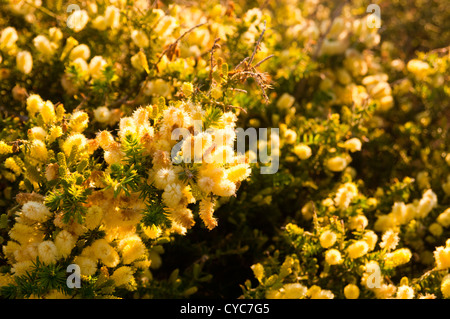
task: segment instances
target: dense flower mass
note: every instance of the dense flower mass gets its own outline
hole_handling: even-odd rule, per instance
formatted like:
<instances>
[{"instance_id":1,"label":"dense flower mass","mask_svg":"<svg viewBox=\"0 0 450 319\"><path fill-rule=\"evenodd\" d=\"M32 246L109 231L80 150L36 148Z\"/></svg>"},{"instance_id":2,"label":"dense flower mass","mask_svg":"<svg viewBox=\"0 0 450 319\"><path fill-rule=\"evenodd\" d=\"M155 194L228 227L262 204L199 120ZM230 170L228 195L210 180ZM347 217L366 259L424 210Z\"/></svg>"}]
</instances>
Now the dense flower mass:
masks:
<instances>
[{"instance_id":1,"label":"dense flower mass","mask_svg":"<svg viewBox=\"0 0 450 319\"><path fill-rule=\"evenodd\" d=\"M450 55L444 3L400 0L390 4L380 1L381 18L367 13L364 1L341 2L322 0L193 1L85 0L70 5L60 1L6 1L0 12L0 204L0 298L185 298L191 296L293 299L374 298L421 299L450 298L450 204L449 93ZM81 289L72 287L66 282L69 267L78 268ZM411 21L408 6L414 6L416 20ZM238 133L245 131L245 149ZM276 162L275 171L264 170ZM433 27L426 23L433 16Z\"/></svg>"}]
</instances>

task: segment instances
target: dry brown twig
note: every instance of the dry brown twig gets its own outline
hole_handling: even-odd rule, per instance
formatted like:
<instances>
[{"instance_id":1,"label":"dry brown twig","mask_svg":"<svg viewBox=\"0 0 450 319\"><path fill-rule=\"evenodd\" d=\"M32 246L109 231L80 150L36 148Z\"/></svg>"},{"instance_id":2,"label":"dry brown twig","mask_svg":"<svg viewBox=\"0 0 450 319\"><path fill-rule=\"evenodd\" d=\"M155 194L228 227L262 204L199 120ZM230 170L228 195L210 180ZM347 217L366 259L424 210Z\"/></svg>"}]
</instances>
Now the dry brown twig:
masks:
<instances>
[{"instance_id":1,"label":"dry brown twig","mask_svg":"<svg viewBox=\"0 0 450 319\"><path fill-rule=\"evenodd\" d=\"M260 35L251 56L244 59L228 74L231 74L231 79L237 78L242 82L246 81L249 78L253 78L261 89L265 102L269 104L269 99L267 95L266 90L272 88L270 84L270 78L268 74L263 72L258 71L256 68L266 61L275 55L270 55L254 65L252 65L256 54L260 47L261 42L264 34L266 30L266 22L265 20L263 30Z\"/></svg>"}]
</instances>

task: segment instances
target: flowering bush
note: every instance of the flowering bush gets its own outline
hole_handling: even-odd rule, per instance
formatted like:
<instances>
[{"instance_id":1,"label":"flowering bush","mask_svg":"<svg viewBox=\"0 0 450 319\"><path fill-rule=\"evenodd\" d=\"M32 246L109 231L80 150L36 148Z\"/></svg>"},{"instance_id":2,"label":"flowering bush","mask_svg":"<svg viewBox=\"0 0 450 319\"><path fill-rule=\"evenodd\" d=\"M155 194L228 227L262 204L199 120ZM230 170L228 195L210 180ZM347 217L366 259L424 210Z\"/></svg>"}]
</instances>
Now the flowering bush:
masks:
<instances>
[{"instance_id":1,"label":"flowering bush","mask_svg":"<svg viewBox=\"0 0 450 319\"><path fill-rule=\"evenodd\" d=\"M41 0L10 1L0 15L0 125L0 188L2 192L0 294L4 298L175 298L188 296L263 298L450 298L450 202L450 155L448 143L450 53L440 37L417 33L421 46L395 46L395 35L403 37L394 16L405 6L402 1L391 7L380 4L382 19L366 13L366 2L338 3L327 1L253 1L180 3L98 0L73 5ZM240 154L238 128L272 128L268 140L261 134ZM421 24L432 15L446 27L439 2L419 11ZM72 265L79 267L80 287L70 287L67 269ZM270 152L269 158L278 164L272 175L263 173L267 162L258 157Z\"/></svg>"}]
</instances>

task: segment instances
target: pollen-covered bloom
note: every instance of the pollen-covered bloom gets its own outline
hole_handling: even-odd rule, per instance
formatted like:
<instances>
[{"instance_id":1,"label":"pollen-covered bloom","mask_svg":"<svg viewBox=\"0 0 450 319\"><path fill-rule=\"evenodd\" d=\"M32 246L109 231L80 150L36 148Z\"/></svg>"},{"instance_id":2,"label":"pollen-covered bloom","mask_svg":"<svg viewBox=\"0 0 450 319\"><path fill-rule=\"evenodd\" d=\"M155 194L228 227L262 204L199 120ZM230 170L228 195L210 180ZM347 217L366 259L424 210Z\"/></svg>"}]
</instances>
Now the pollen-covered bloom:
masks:
<instances>
[{"instance_id":1,"label":"pollen-covered bloom","mask_svg":"<svg viewBox=\"0 0 450 319\"><path fill-rule=\"evenodd\" d=\"M133 276L134 271L131 267L127 266L122 266L115 270L113 274L109 277L113 280L116 286L131 286L135 285L135 280Z\"/></svg>"},{"instance_id":2,"label":"pollen-covered bloom","mask_svg":"<svg viewBox=\"0 0 450 319\"><path fill-rule=\"evenodd\" d=\"M334 200L336 206L340 208L342 210L348 208L348 207L355 196L357 196L358 192L356 185L353 183L349 182L344 184L340 187L336 193Z\"/></svg>"},{"instance_id":3,"label":"pollen-covered bloom","mask_svg":"<svg viewBox=\"0 0 450 319\"><path fill-rule=\"evenodd\" d=\"M444 246L437 247L435 251L434 252L434 256L436 264L436 268L439 269L445 269L450 268L450 245L447 244L444 248Z\"/></svg>"},{"instance_id":4,"label":"pollen-covered bloom","mask_svg":"<svg viewBox=\"0 0 450 319\"><path fill-rule=\"evenodd\" d=\"M84 29L87 24L89 20L89 16L86 10L76 10L68 17L67 22L67 26L77 33Z\"/></svg>"},{"instance_id":5,"label":"pollen-covered bloom","mask_svg":"<svg viewBox=\"0 0 450 319\"><path fill-rule=\"evenodd\" d=\"M71 233L66 230L61 230L57 235L54 241L56 247L57 247L59 255L64 258L68 257L70 254L76 243L76 239Z\"/></svg>"},{"instance_id":6,"label":"pollen-covered bloom","mask_svg":"<svg viewBox=\"0 0 450 319\"><path fill-rule=\"evenodd\" d=\"M383 248L384 248L389 251L395 249L399 242L399 238L398 233L392 230L389 230L385 232L382 237L382 242L380 243L380 247Z\"/></svg>"},{"instance_id":7,"label":"pollen-covered bloom","mask_svg":"<svg viewBox=\"0 0 450 319\"><path fill-rule=\"evenodd\" d=\"M284 93L278 100L276 106L280 109L287 109L291 107L295 102L295 98L291 95L287 93Z\"/></svg>"},{"instance_id":8,"label":"pollen-covered bloom","mask_svg":"<svg viewBox=\"0 0 450 319\"><path fill-rule=\"evenodd\" d=\"M406 285L401 285L403 286L398 287L396 297L396 299L413 299L415 295L414 289L413 288Z\"/></svg>"},{"instance_id":9,"label":"pollen-covered bloom","mask_svg":"<svg viewBox=\"0 0 450 319\"><path fill-rule=\"evenodd\" d=\"M348 284L344 289L344 294L346 299L358 299L358 298L360 294L360 290L358 286L354 284Z\"/></svg>"},{"instance_id":10,"label":"pollen-covered bloom","mask_svg":"<svg viewBox=\"0 0 450 319\"><path fill-rule=\"evenodd\" d=\"M361 141L357 138L353 138L344 142L344 148L348 149L350 152L354 152L362 150L361 149L361 145L362 145Z\"/></svg>"},{"instance_id":11,"label":"pollen-covered bloom","mask_svg":"<svg viewBox=\"0 0 450 319\"><path fill-rule=\"evenodd\" d=\"M335 265L340 264L342 260L341 255L341 253L336 249L329 249L331 250L327 250L325 254L325 261L330 265Z\"/></svg>"},{"instance_id":12,"label":"pollen-covered bloom","mask_svg":"<svg viewBox=\"0 0 450 319\"><path fill-rule=\"evenodd\" d=\"M321 246L324 248L328 248L332 246L333 246L337 239L337 236L335 232L329 230L325 230L321 235L319 239L320 241Z\"/></svg>"},{"instance_id":13,"label":"pollen-covered bloom","mask_svg":"<svg viewBox=\"0 0 450 319\"><path fill-rule=\"evenodd\" d=\"M385 258L388 264L390 264L394 267L405 264L409 262L412 256L412 255L411 251L407 248L402 248L387 254Z\"/></svg>"},{"instance_id":14,"label":"pollen-covered bloom","mask_svg":"<svg viewBox=\"0 0 450 319\"><path fill-rule=\"evenodd\" d=\"M330 170L334 172L338 172L342 171L347 167L348 163L347 159L344 157L340 156L336 156L331 158L326 161L326 167Z\"/></svg>"},{"instance_id":15,"label":"pollen-covered bloom","mask_svg":"<svg viewBox=\"0 0 450 319\"><path fill-rule=\"evenodd\" d=\"M28 51L22 51L17 54L16 59L17 67L21 72L25 74L29 74L31 72L33 65L33 59L30 52Z\"/></svg>"},{"instance_id":16,"label":"pollen-covered bloom","mask_svg":"<svg viewBox=\"0 0 450 319\"><path fill-rule=\"evenodd\" d=\"M49 40L46 36L42 35L39 35L33 39L33 43L36 48L43 56L47 58L54 54L54 53L56 49L56 45Z\"/></svg>"},{"instance_id":17,"label":"pollen-covered bloom","mask_svg":"<svg viewBox=\"0 0 450 319\"><path fill-rule=\"evenodd\" d=\"M450 275L447 275L442 279L440 287L441 292L444 297L445 298L450 299Z\"/></svg>"},{"instance_id":18,"label":"pollen-covered bloom","mask_svg":"<svg viewBox=\"0 0 450 319\"><path fill-rule=\"evenodd\" d=\"M357 241L352 244L347 248L347 252L350 258L353 259L359 258L363 256L369 251L369 247L367 243L367 242L360 240L361 241Z\"/></svg>"},{"instance_id":19,"label":"pollen-covered bloom","mask_svg":"<svg viewBox=\"0 0 450 319\"><path fill-rule=\"evenodd\" d=\"M39 202L31 201L26 202L22 207L22 211L24 215L28 218L39 222L43 222L49 219L52 215L48 208L43 204Z\"/></svg>"},{"instance_id":20,"label":"pollen-covered bloom","mask_svg":"<svg viewBox=\"0 0 450 319\"><path fill-rule=\"evenodd\" d=\"M293 151L301 160L305 160L312 156L312 152L311 148L307 145L303 144L299 144L294 147Z\"/></svg>"},{"instance_id":21,"label":"pollen-covered bloom","mask_svg":"<svg viewBox=\"0 0 450 319\"><path fill-rule=\"evenodd\" d=\"M2 30L0 37L0 48L4 48L8 49L12 47L16 42L18 39L18 35L16 29L13 27L6 27L6 28Z\"/></svg>"},{"instance_id":22,"label":"pollen-covered bloom","mask_svg":"<svg viewBox=\"0 0 450 319\"><path fill-rule=\"evenodd\" d=\"M51 241L45 241L41 243L40 243L38 247L38 252L40 260L45 264L51 264L56 262L58 257L58 250L55 244Z\"/></svg>"},{"instance_id":23,"label":"pollen-covered bloom","mask_svg":"<svg viewBox=\"0 0 450 319\"><path fill-rule=\"evenodd\" d=\"M108 63L106 61L102 56L96 56L91 59L91 60L89 64L89 73L92 79L99 79L103 77L103 72Z\"/></svg>"}]
</instances>

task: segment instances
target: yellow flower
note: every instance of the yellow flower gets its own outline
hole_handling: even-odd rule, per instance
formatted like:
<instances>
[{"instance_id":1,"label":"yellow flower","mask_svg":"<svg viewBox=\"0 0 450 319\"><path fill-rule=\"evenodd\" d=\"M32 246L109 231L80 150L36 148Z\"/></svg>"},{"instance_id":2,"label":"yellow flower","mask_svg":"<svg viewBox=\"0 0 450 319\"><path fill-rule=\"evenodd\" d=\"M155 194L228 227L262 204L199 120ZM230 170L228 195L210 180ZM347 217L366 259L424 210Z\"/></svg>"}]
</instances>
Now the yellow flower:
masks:
<instances>
[{"instance_id":1,"label":"yellow flower","mask_svg":"<svg viewBox=\"0 0 450 319\"><path fill-rule=\"evenodd\" d=\"M429 227L428 229L431 234L436 237L438 237L442 235L443 231L443 227L438 223L432 223Z\"/></svg>"},{"instance_id":2,"label":"yellow flower","mask_svg":"<svg viewBox=\"0 0 450 319\"><path fill-rule=\"evenodd\" d=\"M341 263L342 260L341 255L339 251L335 249L329 249L331 250L327 250L325 254L325 261L330 265L336 265L340 263Z\"/></svg>"},{"instance_id":3,"label":"yellow flower","mask_svg":"<svg viewBox=\"0 0 450 319\"><path fill-rule=\"evenodd\" d=\"M23 73L28 75L31 71L33 66L33 60L31 55L29 51L22 51L17 54L16 59L17 68Z\"/></svg>"},{"instance_id":4,"label":"yellow flower","mask_svg":"<svg viewBox=\"0 0 450 319\"><path fill-rule=\"evenodd\" d=\"M444 212L439 215L436 220L439 224L446 228L450 226L450 208L447 208Z\"/></svg>"},{"instance_id":5,"label":"yellow flower","mask_svg":"<svg viewBox=\"0 0 450 319\"><path fill-rule=\"evenodd\" d=\"M421 79L423 78L430 73L431 69L428 63L422 61L417 59L411 59L407 64L407 70L412 73L418 78Z\"/></svg>"},{"instance_id":6,"label":"yellow flower","mask_svg":"<svg viewBox=\"0 0 450 319\"><path fill-rule=\"evenodd\" d=\"M95 257L99 259L108 267L114 267L118 265L120 261L120 258L118 254L114 248L110 246L106 240L104 239L97 239L92 245L92 247Z\"/></svg>"},{"instance_id":7,"label":"yellow flower","mask_svg":"<svg viewBox=\"0 0 450 319\"><path fill-rule=\"evenodd\" d=\"M50 218L52 214L47 207L43 204L38 202L32 201L27 201L22 207L22 211L23 213L26 217L39 222L44 222Z\"/></svg>"},{"instance_id":8,"label":"yellow flower","mask_svg":"<svg viewBox=\"0 0 450 319\"><path fill-rule=\"evenodd\" d=\"M219 196L226 197L233 196L236 192L236 184L232 182L227 179L224 179L214 183L213 190L212 190L214 194Z\"/></svg>"},{"instance_id":9,"label":"yellow flower","mask_svg":"<svg viewBox=\"0 0 450 319\"><path fill-rule=\"evenodd\" d=\"M350 229L361 230L365 229L367 227L368 223L368 221L365 215L361 214L354 216L350 219Z\"/></svg>"},{"instance_id":10,"label":"yellow flower","mask_svg":"<svg viewBox=\"0 0 450 319\"><path fill-rule=\"evenodd\" d=\"M369 247L367 243L364 241L360 240L355 242L348 247L347 250L349 257L353 259L359 258L363 256L369 251Z\"/></svg>"},{"instance_id":11,"label":"yellow flower","mask_svg":"<svg viewBox=\"0 0 450 319\"><path fill-rule=\"evenodd\" d=\"M45 264L51 264L57 262L58 250L55 244L51 241L45 241L41 243L40 243L38 247L39 260Z\"/></svg>"},{"instance_id":12,"label":"yellow flower","mask_svg":"<svg viewBox=\"0 0 450 319\"><path fill-rule=\"evenodd\" d=\"M293 151L300 159L305 160L309 158L312 154L311 148L308 146L304 144L299 144L294 147Z\"/></svg>"},{"instance_id":13,"label":"yellow flower","mask_svg":"<svg viewBox=\"0 0 450 319\"><path fill-rule=\"evenodd\" d=\"M62 136L63 134L63 132L61 126L52 126L49 130L48 141L50 144L54 142L58 138Z\"/></svg>"},{"instance_id":14,"label":"yellow flower","mask_svg":"<svg viewBox=\"0 0 450 319\"><path fill-rule=\"evenodd\" d=\"M181 87L181 91L188 97L190 97L194 91L194 88L192 83L190 82L184 82Z\"/></svg>"},{"instance_id":15,"label":"yellow flower","mask_svg":"<svg viewBox=\"0 0 450 319\"><path fill-rule=\"evenodd\" d=\"M90 23L92 23L92 27L95 29L102 31L106 30L107 27L105 17L103 16L98 16Z\"/></svg>"},{"instance_id":16,"label":"yellow flower","mask_svg":"<svg viewBox=\"0 0 450 319\"><path fill-rule=\"evenodd\" d=\"M17 175L19 175L22 171L21 167L17 164L16 160L12 157L10 157L6 159L4 163L5 168L7 168L11 170Z\"/></svg>"},{"instance_id":17,"label":"yellow flower","mask_svg":"<svg viewBox=\"0 0 450 319\"><path fill-rule=\"evenodd\" d=\"M100 107L99 107L94 110L94 119L100 123L106 123L110 120L111 114L110 110L107 107L104 106Z\"/></svg>"},{"instance_id":18,"label":"yellow flower","mask_svg":"<svg viewBox=\"0 0 450 319\"><path fill-rule=\"evenodd\" d=\"M106 8L104 18L105 16L105 23L107 27L114 28L118 28L120 25L120 10L116 7L112 5L111 5Z\"/></svg>"},{"instance_id":19,"label":"yellow flower","mask_svg":"<svg viewBox=\"0 0 450 319\"><path fill-rule=\"evenodd\" d=\"M41 110L44 103L44 102L40 96L36 94L31 94L27 99L27 103L26 101L27 106L27 110L30 116L30 117L34 117L35 114Z\"/></svg>"},{"instance_id":20,"label":"yellow flower","mask_svg":"<svg viewBox=\"0 0 450 319\"><path fill-rule=\"evenodd\" d=\"M180 185L176 183L172 183L167 185L164 189L164 193L162 194L162 198L165 204L169 207L176 207L182 198L182 190L181 185Z\"/></svg>"},{"instance_id":21,"label":"yellow flower","mask_svg":"<svg viewBox=\"0 0 450 319\"><path fill-rule=\"evenodd\" d=\"M361 149L361 141L357 138L353 138L344 142L344 148L348 149L350 152L354 152L362 150Z\"/></svg>"},{"instance_id":22,"label":"yellow flower","mask_svg":"<svg viewBox=\"0 0 450 319\"><path fill-rule=\"evenodd\" d=\"M121 240L118 245L118 248L121 253L122 259L123 264L130 264L136 260L145 256L146 248L139 236L134 235L129 237L128 237Z\"/></svg>"},{"instance_id":23,"label":"yellow flower","mask_svg":"<svg viewBox=\"0 0 450 319\"><path fill-rule=\"evenodd\" d=\"M91 59L91 60L88 67L89 69L89 73L92 79L99 79L103 77L103 71L104 71L107 64L106 60L101 56L96 56Z\"/></svg>"},{"instance_id":24,"label":"yellow flower","mask_svg":"<svg viewBox=\"0 0 450 319\"><path fill-rule=\"evenodd\" d=\"M134 43L139 47L144 48L148 47L149 43L149 40L145 33L141 30L133 30L131 33L131 38Z\"/></svg>"},{"instance_id":25,"label":"yellow flower","mask_svg":"<svg viewBox=\"0 0 450 319\"><path fill-rule=\"evenodd\" d=\"M129 284L134 282L133 271L132 267L126 266L122 266L115 270L113 274L112 274L110 278L114 281L116 286L129 285Z\"/></svg>"},{"instance_id":26,"label":"yellow flower","mask_svg":"<svg viewBox=\"0 0 450 319\"><path fill-rule=\"evenodd\" d=\"M446 275L442 280L440 288L443 296L445 298L450 299L450 275Z\"/></svg>"},{"instance_id":27,"label":"yellow flower","mask_svg":"<svg viewBox=\"0 0 450 319\"><path fill-rule=\"evenodd\" d=\"M191 228L195 223L193 215L191 210L186 207L182 206L177 206L179 207L175 207L167 208L166 211L168 216L174 223L178 224L184 228L187 229Z\"/></svg>"},{"instance_id":28,"label":"yellow flower","mask_svg":"<svg viewBox=\"0 0 450 319\"><path fill-rule=\"evenodd\" d=\"M88 125L89 119L89 117L87 113L82 111L78 111L73 113L70 119L69 124L69 128L74 132L80 133L85 130Z\"/></svg>"},{"instance_id":29,"label":"yellow flower","mask_svg":"<svg viewBox=\"0 0 450 319\"><path fill-rule=\"evenodd\" d=\"M40 140L33 140L30 147L30 153L31 157L40 161L44 162L47 160L48 156L48 151L45 144Z\"/></svg>"},{"instance_id":30,"label":"yellow flower","mask_svg":"<svg viewBox=\"0 0 450 319\"><path fill-rule=\"evenodd\" d=\"M278 100L276 106L280 109L287 109L291 107L294 103L295 102L295 98L289 94L288 93L284 93Z\"/></svg>"},{"instance_id":31,"label":"yellow flower","mask_svg":"<svg viewBox=\"0 0 450 319\"><path fill-rule=\"evenodd\" d=\"M18 39L17 30L13 27L8 27L2 30L0 37L0 48L4 48L8 49L12 47Z\"/></svg>"},{"instance_id":32,"label":"yellow flower","mask_svg":"<svg viewBox=\"0 0 450 319\"><path fill-rule=\"evenodd\" d=\"M354 197L358 195L358 191L356 186L354 183L348 182L340 186L336 193L334 200L336 206L340 208L342 210L347 209Z\"/></svg>"},{"instance_id":33,"label":"yellow flower","mask_svg":"<svg viewBox=\"0 0 450 319\"><path fill-rule=\"evenodd\" d=\"M371 251L375 248L378 237L374 231L370 230L364 234L363 239L364 240L368 243L369 247L369 251Z\"/></svg>"},{"instance_id":34,"label":"yellow flower","mask_svg":"<svg viewBox=\"0 0 450 319\"><path fill-rule=\"evenodd\" d=\"M256 279L261 283L264 276L264 268L262 264L258 263L253 265L252 264L251 268L253 272Z\"/></svg>"},{"instance_id":35,"label":"yellow flower","mask_svg":"<svg viewBox=\"0 0 450 319\"><path fill-rule=\"evenodd\" d=\"M85 44L80 44L78 45L72 49L69 55L69 59L72 61L78 58L81 58L86 61L89 59L91 53L89 47Z\"/></svg>"},{"instance_id":36,"label":"yellow flower","mask_svg":"<svg viewBox=\"0 0 450 319\"><path fill-rule=\"evenodd\" d=\"M87 81L89 78L89 67L87 63L84 59L80 58L76 58L75 60L71 62L71 65L74 66L77 71L77 73L80 77L82 80Z\"/></svg>"},{"instance_id":37,"label":"yellow flower","mask_svg":"<svg viewBox=\"0 0 450 319\"><path fill-rule=\"evenodd\" d=\"M344 289L344 294L347 300L348 299L358 299L360 292L360 291L359 287L353 284L348 284Z\"/></svg>"},{"instance_id":38,"label":"yellow flower","mask_svg":"<svg viewBox=\"0 0 450 319\"><path fill-rule=\"evenodd\" d=\"M41 127L36 126L28 130L28 136L30 140L37 139L44 141L47 135L46 131Z\"/></svg>"},{"instance_id":39,"label":"yellow flower","mask_svg":"<svg viewBox=\"0 0 450 319\"><path fill-rule=\"evenodd\" d=\"M281 296L281 298L286 299L298 299L302 298L306 295L307 291L307 287L299 283L288 283L283 285L282 289L279 289L282 291Z\"/></svg>"},{"instance_id":40,"label":"yellow flower","mask_svg":"<svg viewBox=\"0 0 450 319\"><path fill-rule=\"evenodd\" d=\"M62 29L60 29L56 27L53 27L49 28L49 35L51 39L52 42L58 42L63 38L63 34L61 30Z\"/></svg>"},{"instance_id":41,"label":"yellow flower","mask_svg":"<svg viewBox=\"0 0 450 319\"><path fill-rule=\"evenodd\" d=\"M297 133L294 131L290 129L287 129L284 134L284 136L286 143L291 144L295 143L297 138Z\"/></svg>"},{"instance_id":42,"label":"yellow flower","mask_svg":"<svg viewBox=\"0 0 450 319\"><path fill-rule=\"evenodd\" d=\"M328 169L334 172L337 172L342 171L346 168L348 164L347 159L341 156L336 156L327 160L326 165Z\"/></svg>"},{"instance_id":43,"label":"yellow flower","mask_svg":"<svg viewBox=\"0 0 450 319\"><path fill-rule=\"evenodd\" d=\"M86 10L76 10L68 17L67 22L67 26L77 33L84 29L87 24L89 20L89 16Z\"/></svg>"},{"instance_id":44,"label":"yellow flower","mask_svg":"<svg viewBox=\"0 0 450 319\"><path fill-rule=\"evenodd\" d=\"M382 242L380 243L380 247L383 248L387 249L388 251L391 250L395 249L395 248L398 244L399 240L398 233L393 231L394 230L389 230L385 232L382 237Z\"/></svg>"},{"instance_id":45,"label":"yellow flower","mask_svg":"<svg viewBox=\"0 0 450 319\"><path fill-rule=\"evenodd\" d=\"M405 264L409 262L412 256L412 255L411 251L407 248L403 248L396 250L393 252L386 255L386 260L394 267Z\"/></svg>"},{"instance_id":46,"label":"yellow flower","mask_svg":"<svg viewBox=\"0 0 450 319\"><path fill-rule=\"evenodd\" d=\"M87 210L84 223L86 227L90 230L92 230L99 226L100 226L102 219L104 215L102 208L98 206L92 206L87 209Z\"/></svg>"},{"instance_id":47,"label":"yellow flower","mask_svg":"<svg viewBox=\"0 0 450 319\"><path fill-rule=\"evenodd\" d=\"M77 133L69 136L64 142L62 146L62 148L66 156L70 156L71 153L74 146L76 146L78 150L78 152L84 152L87 146L87 141L86 137L82 134L81 133Z\"/></svg>"},{"instance_id":48,"label":"yellow flower","mask_svg":"<svg viewBox=\"0 0 450 319\"><path fill-rule=\"evenodd\" d=\"M0 155L5 155L11 153L12 153L12 146L11 146L7 144L3 141L0 141Z\"/></svg>"},{"instance_id":49,"label":"yellow flower","mask_svg":"<svg viewBox=\"0 0 450 319\"><path fill-rule=\"evenodd\" d=\"M307 294L312 299L332 299L334 298L334 294L329 290L322 290L319 286L313 285L308 289Z\"/></svg>"},{"instance_id":50,"label":"yellow flower","mask_svg":"<svg viewBox=\"0 0 450 319\"><path fill-rule=\"evenodd\" d=\"M155 239L159 237L162 233L162 232L161 228L155 225L151 225L153 226L143 226L142 228L144 233L147 237L151 239Z\"/></svg>"},{"instance_id":51,"label":"yellow flower","mask_svg":"<svg viewBox=\"0 0 450 319\"><path fill-rule=\"evenodd\" d=\"M54 241L56 247L57 247L59 255L64 258L68 257L70 254L76 243L76 238L70 233L66 230L63 230L59 232Z\"/></svg>"},{"instance_id":52,"label":"yellow flower","mask_svg":"<svg viewBox=\"0 0 450 319\"><path fill-rule=\"evenodd\" d=\"M431 210L437 206L437 197L435 193L430 189L429 189L425 191L420 200L417 209L417 216L420 218L425 218L431 211Z\"/></svg>"},{"instance_id":53,"label":"yellow flower","mask_svg":"<svg viewBox=\"0 0 450 319\"><path fill-rule=\"evenodd\" d=\"M74 259L74 263L78 265L80 268L81 275L87 276L91 276L94 275L97 270L97 262L91 258L84 256L76 256Z\"/></svg>"},{"instance_id":54,"label":"yellow flower","mask_svg":"<svg viewBox=\"0 0 450 319\"><path fill-rule=\"evenodd\" d=\"M226 170L226 174L228 179L232 182L239 182L244 180L250 175L251 171L251 170L247 164L238 164Z\"/></svg>"},{"instance_id":55,"label":"yellow flower","mask_svg":"<svg viewBox=\"0 0 450 319\"><path fill-rule=\"evenodd\" d=\"M56 47L54 43L50 42L48 38L42 35L39 35L33 39L33 43L36 48L44 57L48 57L52 55L55 51Z\"/></svg>"},{"instance_id":56,"label":"yellow flower","mask_svg":"<svg viewBox=\"0 0 450 319\"><path fill-rule=\"evenodd\" d=\"M50 101L46 101L42 106L40 113L45 124L50 124L56 120L56 115L54 106L52 102Z\"/></svg>"},{"instance_id":57,"label":"yellow flower","mask_svg":"<svg viewBox=\"0 0 450 319\"><path fill-rule=\"evenodd\" d=\"M441 246L439 248L438 246L434 252L434 256L436 263L437 270L438 269L446 269L450 267L450 247L448 246L445 247Z\"/></svg>"},{"instance_id":58,"label":"yellow flower","mask_svg":"<svg viewBox=\"0 0 450 319\"><path fill-rule=\"evenodd\" d=\"M332 246L333 246L337 239L337 235L332 231L328 230L325 230L321 235L319 239L320 241L321 246L324 248L328 248Z\"/></svg>"},{"instance_id":59,"label":"yellow flower","mask_svg":"<svg viewBox=\"0 0 450 319\"><path fill-rule=\"evenodd\" d=\"M215 205L214 201L213 201L209 199L203 199L200 203L199 215L202 220L207 228L210 230L216 227L217 225L217 219L213 217L214 209L214 205Z\"/></svg>"},{"instance_id":60,"label":"yellow flower","mask_svg":"<svg viewBox=\"0 0 450 319\"><path fill-rule=\"evenodd\" d=\"M404 285L399 287L398 286L396 298L399 299L413 299L415 293L413 288L406 285Z\"/></svg>"}]
</instances>

